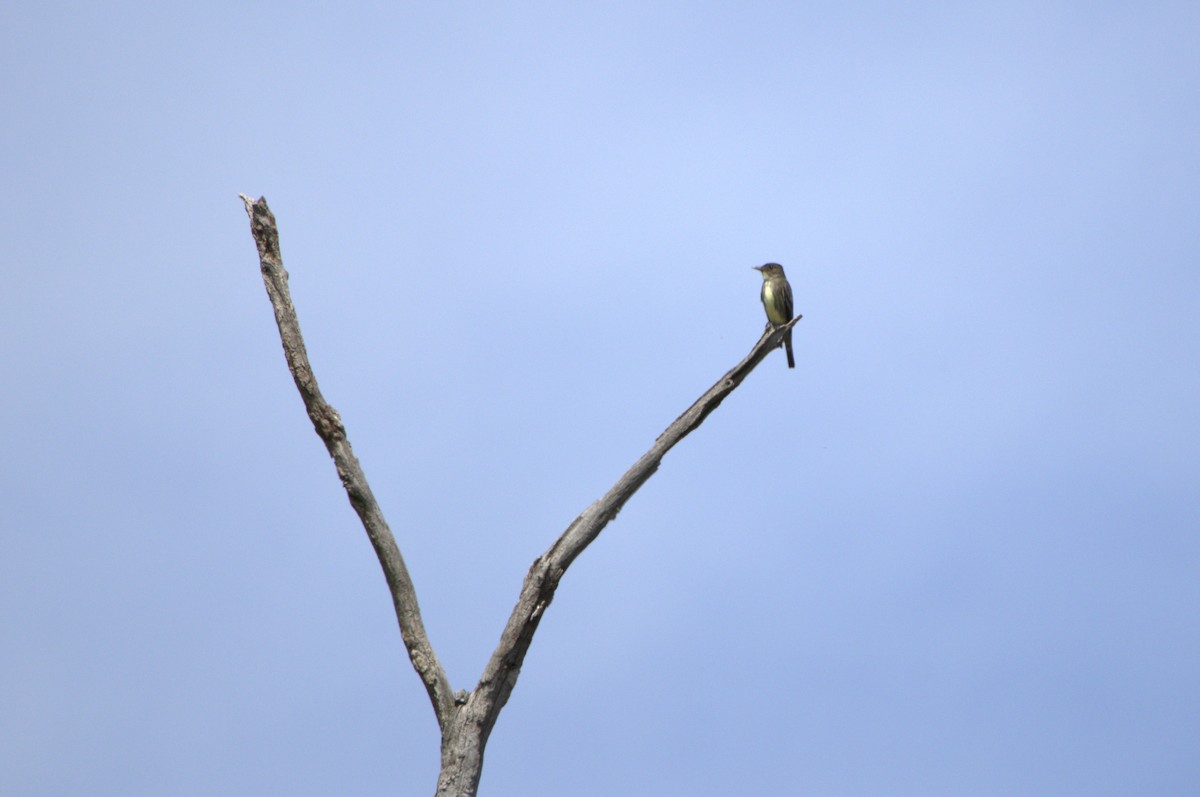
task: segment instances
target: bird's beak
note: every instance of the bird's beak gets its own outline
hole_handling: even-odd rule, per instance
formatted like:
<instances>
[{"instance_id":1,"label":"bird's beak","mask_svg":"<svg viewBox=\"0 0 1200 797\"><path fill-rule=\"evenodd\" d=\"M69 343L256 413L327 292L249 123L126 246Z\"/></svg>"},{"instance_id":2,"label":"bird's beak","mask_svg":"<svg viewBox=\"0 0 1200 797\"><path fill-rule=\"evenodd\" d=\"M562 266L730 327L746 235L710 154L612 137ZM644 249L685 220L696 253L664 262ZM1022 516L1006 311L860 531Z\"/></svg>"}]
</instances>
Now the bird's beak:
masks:
<instances>
[{"instance_id":1,"label":"bird's beak","mask_svg":"<svg viewBox=\"0 0 1200 797\"><path fill-rule=\"evenodd\" d=\"M751 268L754 270L761 271L763 267L761 266L756 266Z\"/></svg>"}]
</instances>

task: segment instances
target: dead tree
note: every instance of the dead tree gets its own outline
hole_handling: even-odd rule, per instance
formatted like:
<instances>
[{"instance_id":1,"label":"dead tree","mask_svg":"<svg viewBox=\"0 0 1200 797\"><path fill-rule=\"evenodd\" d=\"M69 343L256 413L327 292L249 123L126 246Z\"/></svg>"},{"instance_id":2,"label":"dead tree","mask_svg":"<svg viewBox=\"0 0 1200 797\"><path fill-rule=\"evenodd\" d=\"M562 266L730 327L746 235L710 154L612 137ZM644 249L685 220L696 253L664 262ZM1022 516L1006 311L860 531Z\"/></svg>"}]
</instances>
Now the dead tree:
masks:
<instances>
[{"instance_id":1,"label":"dead tree","mask_svg":"<svg viewBox=\"0 0 1200 797\"><path fill-rule=\"evenodd\" d=\"M532 563L500 640L474 689L455 692L426 634L413 585L400 552L350 444L338 412L323 399L305 349L280 252L278 229L265 200L242 196L259 253L262 277L274 312L288 366L316 432L328 450L352 506L363 525L383 570L408 655L428 694L441 732L441 766L436 793L440 797L474 797L479 783L485 746L498 716L514 688L531 641L565 571L657 469L664 455L707 417L781 341L800 316L784 326L766 330L745 359L725 374L658 437L649 450L598 500L583 511L539 558Z\"/></svg>"}]
</instances>

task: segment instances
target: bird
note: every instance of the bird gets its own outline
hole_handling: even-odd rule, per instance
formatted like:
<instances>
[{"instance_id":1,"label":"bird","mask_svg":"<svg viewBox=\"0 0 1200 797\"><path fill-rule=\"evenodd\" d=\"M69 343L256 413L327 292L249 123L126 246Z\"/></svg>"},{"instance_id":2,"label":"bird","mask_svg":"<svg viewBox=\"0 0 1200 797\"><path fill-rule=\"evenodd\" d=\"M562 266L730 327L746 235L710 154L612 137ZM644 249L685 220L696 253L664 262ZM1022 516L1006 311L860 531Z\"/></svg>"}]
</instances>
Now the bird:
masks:
<instances>
[{"instance_id":1,"label":"bird","mask_svg":"<svg viewBox=\"0 0 1200 797\"><path fill-rule=\"evenodd\" d=\"M793 314L793 301L792 290L781 265L777 263L767 263L761 266L752 267L761 273L763 280L760 296L770 327L777 328L792 320ZM785 347L789 369L795 367L792 343L792 332L790 328L784 335L782 345Z\"/></svg>"}]
</instances>

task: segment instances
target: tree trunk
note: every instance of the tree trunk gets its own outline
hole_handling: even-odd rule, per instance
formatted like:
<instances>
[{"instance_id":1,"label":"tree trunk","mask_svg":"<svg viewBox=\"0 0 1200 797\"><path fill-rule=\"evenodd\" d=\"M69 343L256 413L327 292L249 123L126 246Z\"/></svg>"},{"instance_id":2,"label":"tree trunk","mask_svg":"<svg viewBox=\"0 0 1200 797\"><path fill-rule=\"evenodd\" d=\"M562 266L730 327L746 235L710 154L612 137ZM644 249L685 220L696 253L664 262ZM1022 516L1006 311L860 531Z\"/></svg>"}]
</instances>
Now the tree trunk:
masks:
<instances>
[{"instance_id":1,"label":"tree trunk","mask_svg":"<svg viewBox=\"0 0 1200 797\"><path fill-rule=\"evenodd\" d=\"M467 707L462 705L443 736L441 748L441 767L437 784L436 797L475 797L480 781L486 737L478 723L469 721Z\"/></svg>"}]
</instances>

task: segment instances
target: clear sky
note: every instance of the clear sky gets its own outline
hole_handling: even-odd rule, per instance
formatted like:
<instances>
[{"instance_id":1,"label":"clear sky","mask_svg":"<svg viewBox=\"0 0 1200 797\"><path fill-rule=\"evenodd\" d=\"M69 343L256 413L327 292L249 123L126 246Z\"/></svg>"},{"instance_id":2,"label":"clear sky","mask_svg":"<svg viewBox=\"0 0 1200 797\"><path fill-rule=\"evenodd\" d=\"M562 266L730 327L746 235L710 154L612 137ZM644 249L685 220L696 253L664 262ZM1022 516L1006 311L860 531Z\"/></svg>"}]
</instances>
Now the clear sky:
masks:
<instances>
[{"instance_id":1,"label":"clear sky","mask_svg":"<svg viewBox=\"0 0 1200 797\"><path fill-rule=\"evenodd\" d=\"M783 262L796 293L795 371L776 352L687 440L566 575L488 747L481 795L1193 795L1200 791L1200 13L1197 3L217 3L10 3L0 14L0 401L5 455L0 470L0 790L5 795L431 795L439 745L432 710L405 657L380 569L287 375L239 192L266 196L278 217L294 297L323 392L339 411L415 577L428 629L456 688L471 688L498 637L529 563L642 453L665 426L752 347L764 325L754 264Z\"/></svg>"}]
</instances>

